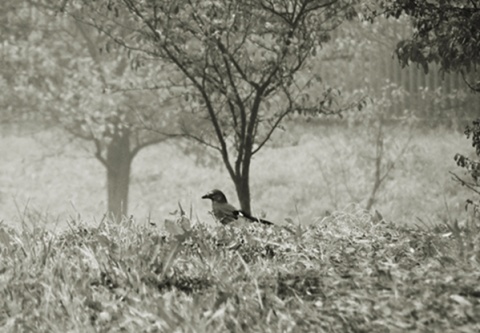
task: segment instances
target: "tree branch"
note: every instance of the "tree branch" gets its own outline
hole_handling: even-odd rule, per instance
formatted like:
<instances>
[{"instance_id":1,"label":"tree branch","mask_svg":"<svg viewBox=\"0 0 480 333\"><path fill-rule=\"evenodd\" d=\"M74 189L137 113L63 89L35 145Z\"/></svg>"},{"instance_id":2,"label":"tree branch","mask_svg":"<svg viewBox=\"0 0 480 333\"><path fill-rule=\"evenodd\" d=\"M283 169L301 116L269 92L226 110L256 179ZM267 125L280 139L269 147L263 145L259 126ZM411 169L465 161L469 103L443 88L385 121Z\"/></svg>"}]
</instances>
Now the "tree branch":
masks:
<instances>
[{"instance_id":1,"label":"tree branch","mask_svg":"<svg viewBox=\"0 0 480 333\"><path fill-rule=\"evenodd\" d=\"M93 139L93 141L95 145L96 150L95 152L95 156L102 164L108 171L111 167L108 164L106 160L102 155L101 143L100 140L96 139Z\"/></svg>"},{"instance_id":2,"label":"tree branch","mask_svg":"<svg viewBox=\"0 0 480 333\"><path fill-rule=\"evenodd\" d=\"M278 115L274 123L271 127L263 140L258 144L257 148L252 151L252 155L254 155L259 151L260 151L263 146L270 140L271 136L273 133L278 127L282 121L287 115L291 113L291 109L288 109L282 113L281 113L279 117Z\"/></svg>"},{"instance_id":3,"label":"tree branch","mask_svg":"<svg viewBox=\"0 0 480 333\"><path fill-rule=\"evenodd\" d=\"M167 141L167 140L172 138L172 136L168 137L166 137L160 138L160 137L147 140L138 144L132 149L130 153L131 159L132 159L143 149L149 146L150 146L163 142Z\"/></svg>"},{"instance_id":4,"label":"tree branch","mask_svg":"<svg viewBox=\"0 0 480 333\"><path fill-rule=\"evenodd\" d=\"M478 194L480 194L480 191L476 189L475 189L473 185L467 182L462 179L457 175L454 173L450 171L448 172L453 175L454 180L458 181L462 186L465 186L471 190Z\"/></svg>"},{"instance_id":5,"label":"tree branch","mask_svg":"<svg viewBox=\"0 0 480 333\"><path fill-rule=\"evenodd\" d=\"M102 82L105 87L107 86L107 82L105 74L101 65L101 62L99 58L98 50L98 46L92 40L88 34L82 26L81 22L77 20L74 20L76 26L85 41L87 45L87 48L91 58L93 59L95 64L95 68L97 71L100 77L101 82Z\"/></svg>"},{"instance_id":6,"label":"tree branch","mask_svg":"<svg viewBox=\"0 0 480 333\"><path fill-rule=\"evenodd\" d=\"M210 143L205 140L199 136L197 136L193 134L188 131L185 131L182 135L182 136L187 138L192 139L205 146L220 152L221 153L222 153L222 149L221 148Z\"/></svg>"}]
</instances>

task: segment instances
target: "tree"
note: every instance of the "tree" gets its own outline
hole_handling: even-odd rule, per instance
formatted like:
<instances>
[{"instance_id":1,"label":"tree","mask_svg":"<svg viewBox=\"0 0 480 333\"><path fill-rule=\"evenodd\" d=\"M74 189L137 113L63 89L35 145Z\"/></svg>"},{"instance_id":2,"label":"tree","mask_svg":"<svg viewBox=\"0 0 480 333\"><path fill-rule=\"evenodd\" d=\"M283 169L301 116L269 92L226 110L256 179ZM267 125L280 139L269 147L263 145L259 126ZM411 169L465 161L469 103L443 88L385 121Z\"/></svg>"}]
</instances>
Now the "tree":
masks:
<instances>
[{"instance_id":1,"label":"tree","mask_svg":"<svg viewBox=\"0 0 480 333\"><path fill-rule=\"evenodd\" d=\"M381 10L388 16L398 17L405 14L412 19L414 30L411 38L401 41L396 48L396 53L401 64L405 66L411 62L419 64L428 72L428 65L433 62L438 63L442 72L457 72L461 74L465 82L472 91L480 92L480 81L478 69L480 62L480 4L473 0L431 0L427 1L419 0L396 0L387 2L381 1ZM454 179L478 195L480 184L480 163L460 154L456 154L454 158L458 166L464 168L471 177L472 181L463 179L452 172ZM465 135L472 140L472 146L476 148L477 156L480 156L480 118L473 121L473 126L466 126ZM473 204L475 212L479 212L480 204L469 200L467 204Z\"/></svg>"},{"instance_id":2,"label":"tree","mask_svg":"<svg viewBox=\"0 0 480 333\"><path fill-rule=\"evenodd\" d=\"M0 16L0 52L1 56L0 77L0 125L12 126L13 124L18 123L25 119L29 119L32 115L30 111L31 107L35 103L29 103L30 99L24 99L22 95L16 92L16 86L23 84L27 81L21 68L25 66L28 61L22 54L19 46L27 43L29 34L32 30L32 24L25 12L25 8L13 0L3 0Z\"/></svg>"},{"instance_id":3,"label":"tree","mask_svg":"<svg viewBox=\"0 0 480 333\"><path fill-rule=\"evenodd\" d=\"M106 169L108 214L117 220L127 214L131 165L136 155L144 148L166 140L167 136L147 130L144 124L155 124L159 127L171 126L171 120L176 108L169 106L169 97L162 93L162 88L157 84L168 83L168 76L176 75L166 67L141 66L141 58L111 46L106 47L105 36L101 36L92 28L68 17L59 16L43 7L28 7L35 20L35 28L30 31L28 43L22 46L29 51L22 53L28 60L26 69L30 74L25 82L17 86L18 93L23 96L29 96L37 102L36 112L55 126L59 126L75 137L93 142L94 155ZM147 86L154 76L157 86ZM128 56L133 57L137 64L129 60Z\"/></svg>"},{"instance_id":4,"label":"tree","mask_svg":"<svg viewBox=\"0 0 480 333\"><path fill-rule=\"evenodd\" d=\"M399 42L396 48L396 53L401 64L405 66L412 62L421 65L428 73L428 63L438 63L444 72L459 72L468 86L474 91L480 92L480 80L477 69L480 64L480 16L480 4L473 0L412 0L406 1L400 0L382 2L382 12L389 16L399 17L404 14L410 17L415 31L410 38Z\"/></svg>"},{"instance_id":5,"label":"tree","mask_svg":"<svg viewBox=\"0 0 480 333\"><path fill-rule=\"evenodd\" d=\"M250 167L253 157L262 149L285 118L294 113L333 114L350 107L355 103L339 103L336 99L338 92L324 84L316 73L309 72L309 66L324 43L329 41L332 33L344 20L355 18L354 0L299 0L295 1L245 0L183 0L149 1L115 0L102 3L78 0L66 2L62 10L72 15L78 20L90 24L128 50L140 51L155 59L174 65L184 76L177 84L191 88L184 95L182 129L181 134L218 152L235 186L237 195L242 209L250 214ZM72 8L81 4L82 12L77 14Z\"/></svg>"}]
</instances>

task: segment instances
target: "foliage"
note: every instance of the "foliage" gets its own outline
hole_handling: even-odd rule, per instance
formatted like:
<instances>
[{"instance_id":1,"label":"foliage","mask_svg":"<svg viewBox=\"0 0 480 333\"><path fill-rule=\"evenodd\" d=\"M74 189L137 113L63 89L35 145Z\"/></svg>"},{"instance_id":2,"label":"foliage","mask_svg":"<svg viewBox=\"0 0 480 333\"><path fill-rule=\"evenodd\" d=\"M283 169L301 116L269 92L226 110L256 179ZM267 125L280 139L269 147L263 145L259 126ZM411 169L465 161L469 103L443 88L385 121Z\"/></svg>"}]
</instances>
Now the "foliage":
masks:
<instances>
[{"instance_id":1,"label":"foliage","mask_svg":"<svg viewBox=\"0 0 480 333\"><path fill-rule=\"evenodd\" d=\"M397 19L393 18L377 17L373 23L357 20L344 23L335 31L335 38L326 44L319 56L321 61L316 62L314 71L320 74L324 82L328 82L331 86L340 88L344 96L355 90L360 90L369 97L378 100L384 98L384 88L395 84L405 92L402 100L397 96L392 96L392 102L385 117L396 119L407 115L403 112L407 109L412 120L419 120L429 127L448 126L455 128L463 128L475 113L480 96L471 91L463 82L461 76L454 73L438 73L440 66L436 64L431 64L430 73L426 74L417 66L402 68L397 59L392 56L397 43L401 40L410 38L413 33L413 28L410 19L404 15ZM366 110L361 110L359 117ZM344 79L347 72L348 80Z\"/></svg>"},{"instance_id":2,"label":"foliage","mask_svg":"<svg viewBox=\"0 0 480 333\"><path fill-rule=\"evenodd\" d=\"M466 187L477 195L480 195L480 162L458 153L457 153L454 158L458 166L464 169L466 174L470 177L466 180L453 173L454 180L458 181L461 185ZM465 132L466 137L472 140L472 147L474 147L477 157L480 156L480 118L472 122L472 126L467 126ZM474 212L478 214L480 207L480 203L478 199L473 202L470 198L467 202L467 208L470 203L473 206Z\"/></svg>"},{"instance_id":3,"label":"foliage","mask_svg":"<svg viewBox=\"0 0 480 333\"><path fill-rule=\"evenodd\" d=\"M412 19L414 30L411 37L400 42L396 48L396 54L403 67L411 62L419 64L428 72L428 64L434 62L439 64L442 72L456 72L461 74L465 82L472 91L480 92L480 83L477 68L480 62L480 31L478 27L480 23L480 7L477 2L466 0L436 0L430 1L412 0L406 1L400 0L392 1L379 1L382 11L387 17L391 16L398 17L405 14ZM474 183L465 180L453 173L454 179L478 194L477 187L478 163L461 154L457 153L454 158L458 166L465 168L474 179ZM479 130L478 121L473 121L473 127L467 127L465 132L468 138L472 134L473 147L477 147ZM475 202L475 211L479 207ZM375 9L372 14L377 14ZM467 203L473 203L470 199Z\"/></svg>"},{"instance_id":4,"label":"foliage","mask_svg":"<svg viewBox=\"0 0 480 333\"><path fill-rule=\"evenodd\" d=\"M448 225L435 229L415 228L403 229L384 222L373 223L370 214L357 210L349 212L338 212L316 224L306 227L292 225L288 227L232 229L228 227L207 228L198 224L188 229L188 235L182 239L164 232L153 226L140 226L126 219L120 224L101 223L97 228L85 228L80 221L71 220L71 229L61 234L26 229L21 232L0 228L0 247L3 259L0 268L0 294L4 300L0 314L1 332L17 332L33 327L39 331L59 332L114 331L120 330L149 332L170 331L222 332L227 331L295 331L299 332L326 331L356 332L360 331L381 332L394 330L475 331L479 328L479 231L473 226Z\"/></svg>"},{"instance_id":5,"label":"foliage","mask_svg":"<svg viewBox=\"0 0 480 333\"><path fill-rule=\"evenodd\" d=\"M467 126L466 131L465 129L465 134L469 139L471 136L472 144L472 145L475 149L477 155L480 156L480 118L474 121L473 122L473 126Z\"/></svg>"},{"instance_id":6,"label":"foliage","mask_svg":"<svg viewBox=\"0 0 480 333\"><path fill-rule=\"evenodd\" d=\"M39 119L35 117L35 112L32 112L32 108L37 105L38 99L32 98L31 89L32 85L28 75L28 69L29 59L24 56L28 51L27 45L30 37L30 32L34 23L24 3L20 3L10 0L6 0L2 2L2 12L0 15L0 49L2 66L0 66L0 124L7 124L18 123L28 119ZM25 87L25 89L19 90L19 86Z\"/></svg>"},{"instance_id":7,"label":"foliage","mask_svg":"<svg viewBox=\"0 0 480 333\"><path fill-rule=\"evenodd\" d=\"M133 135L132 149L138 149L152 141L158 141L158 135L145 129L144 123L154 123L164 127L168 125L172 110L164 107L167 98L154 90L161 88L148 86L152 75L156 78L158 84L167 82L167 77L175 74L165 68L145 68L140 72L129 66L127 54L115 49L102 50L99 46L105 38L97 35L91 28L64 17L57 17L51 12L46 12L31 8L38 20L34 29L30 33L28 45L22 45L18 48L28 48L30 53L22 55L31 59L28 69L33 74L29 79L40 101L48 101L48 105L39 105L37 111L78 137L93 141L98 149L97 154L102 155L115 132L127 131ZM21 91L29 88L20 85L17 89ZM163 75L163 82L159 75Z\"/></svg>"},{"instance_id":8,"label":"foliage","mask_svg":"<svg viewBox=\"0 0 480 333\"><path fill-rule=\"evenodd\" d=\"M402 65L407 65L410 61L419 64L428 72L428 63L434 62L440 64L442 70L446 72L459 72L472 90L480 91L480 83L478 76L477 67L480 63L480 33L478 29L480 22L480 6L476 1L464 0L437 0L431 1L415 0L411 1L396 0L392 1L380 1L383 10L387 16L399 17L403 14L411 17L415 30L411 38L402 41L397 45L396 53Z\"/></svg>"},{"instance_id":9,"label":"foliage","mask_svg":"<svg viewBox=\"0 0 480 333\"><path fill-rule=\"evenodd\" d=\"M31 108L30 114L35 114L40 121L65 130L71 135L91 142L94 156L101 162L107 172L108 211L116 216L127 213L129 180L131 163L140 150L166 140L165 129L172 130L176 122L177 109L168 94L163 93L175 74L171 67L159 65L139 66L129 60L134 57L137 64L143 60L134 53L128 53L114 46L105 45L106 38L90 27L39 4L22 1L19 7L11 6L8 19L22 28L21 33L12 34L3 45L7 62L12 65L12 73L6 80L11 86L17 101L15 105L9 97L7 110L15 108ZM151 131L148 127L155 127L157 131ZM29 25L22 25L25 20Z\"/></svg>"}]
</instances>

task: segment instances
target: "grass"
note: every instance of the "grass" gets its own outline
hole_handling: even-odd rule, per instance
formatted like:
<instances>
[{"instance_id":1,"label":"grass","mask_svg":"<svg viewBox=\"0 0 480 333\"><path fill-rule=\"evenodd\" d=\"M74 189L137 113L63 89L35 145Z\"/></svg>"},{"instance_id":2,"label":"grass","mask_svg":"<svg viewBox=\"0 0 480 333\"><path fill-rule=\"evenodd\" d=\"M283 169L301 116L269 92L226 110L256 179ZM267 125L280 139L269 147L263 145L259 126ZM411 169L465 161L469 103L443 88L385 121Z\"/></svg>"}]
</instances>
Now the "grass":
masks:
<instances>
[{"instance_id":1,"label":"grass","mask_svg":"<svg viewBox=\"0 0 480 333\"><path fill-rule=\"evenodd\" d=\"M478 227L473 221L463 224L441 224L434 227L402 227L372 218L369 213L352 205L348 210L337 212L309 226L290 224L285 227L252 226L244 228L214 227L192 222L186 217L176 217L168 232L156 226L126 220L121 223L103 222L96 227L89 227L71 219L69 229L61 233L53 233L45 229L15 231L4 226L0 230L0 249L3 257L0 266L0 325L1 332L245 332L472 332L480 330L480 235Z\"/></svg>"},{"instance_id":2,"label":"grass","mask_svg":"<svg viewBox=\"0 0 480 333\"><path fill-rule=\"evenodd\" d=\"M454 169L453 154L465 153L466 141L460 133L443 130L415 129L410 143L401 158L396 159L409 136L408 130L389 128L385 135L385 156L383 167L396 160L395 166L379 190L374 207L385 217L363 210L373 184L375 147L372 130L317 125L311 128L293 126L289 132L278 132L271 146L255 159L252 172L253 206L257 213L264 212L279 225L234 228L215 225L208 214L209 204L198 199L204 192L215 187L224 189L230 199L234 198L230 180L215 160L205 159L199 164L197 158L203 154L185 156L175 145L162 145L145 150L134 162L130 210L134 218L115 223L101 218L104 208L104 171L98 162L90 158L84 145L74 143L67 154L54 154L42 142L57 142L61 151L64 143L53 133L43 133L34 140L26 137L5 137L0 142L0 159L6 171L0 175L2 186L0 205L4 222L0 223L0 332L11 332L380 332L474 332L480 330L480 238L478 220L464 211L465 199L471 195L450 180L447 172ZM178 215L178 202L190 207L188 217Z\"/></svg>"}]
</instances>

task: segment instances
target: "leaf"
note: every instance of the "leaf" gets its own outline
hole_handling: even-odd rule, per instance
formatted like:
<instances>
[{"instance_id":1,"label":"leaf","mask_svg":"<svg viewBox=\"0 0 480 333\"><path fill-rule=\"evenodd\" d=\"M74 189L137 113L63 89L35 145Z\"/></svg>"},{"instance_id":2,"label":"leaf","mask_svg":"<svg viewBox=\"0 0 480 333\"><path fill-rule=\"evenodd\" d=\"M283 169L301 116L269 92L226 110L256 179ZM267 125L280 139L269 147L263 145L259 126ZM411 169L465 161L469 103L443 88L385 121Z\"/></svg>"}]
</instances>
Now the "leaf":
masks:
<instances>
[{"instance_id":1,"label":"leaf","mask_svg":"<svg viewBox=\"0 0 480 333\"><path fill-rule=\"evenodd\" d=\"M186 215L184 210L179 200L178 204L180 213L180 216L184 216Z\"/></svg>"},{"instance_id":2,"label":"leaf","mask_svg":"<svg viewBox=\"0 0 480 333\"><path fill-rule=\"evenodd\" d=\"M186 216L182 216L179 220L178 223L183 230L185 231L189 231L191 228L190 218L189 220Z\"/></svg>"},{"instance_id":3,"label":"leaf","mask_svg":"<svg viewBox=\"0 0 480 333\"><path fill-rule=\"evenodd\" d=\"M165 223L165 229L171 234L176 236L177 235L182 235L186 232L178 225L174 221L166 219L164 223Z\"/></svg>"},{"instance_id":4,"label":"leaf","mask_svg":"<svg viewBox=\"0 0 480 333\"><path fill-rule=\"evenodd\" d=\"M457 294L453 295L450 295L450 299L451 299L457 303L463 306L472 306L472 303L462 296Z\"/></svg>"},{"instance_id":5,"label":"leaf","mask_svg":"<svg viewBox=\"0 0 480 333\"><path fill-rule=\"evenodd\" d=\"M106 235L102 234L97 234L96 237L97 242L101 245L106 248L110 248L109 247L111 243L109 239Z\"/></svg>"},{"instance_id":6,"label":"leaf","mask_svg":"<svg viewBox=\"0 0 480 333\"><path fill-rule=\"evenodd\" d=\"M166 257L163 261L163 269L161 275L162 279L164 278L173 264L178 254L183 247L182 246L180 242L176 242Z\"/></svg>"}]
</instances>

